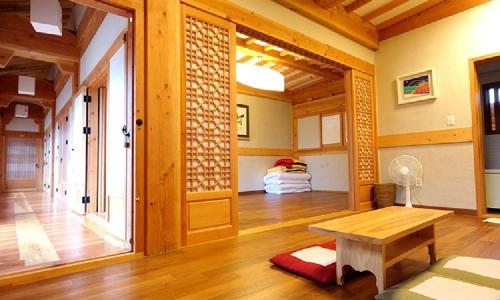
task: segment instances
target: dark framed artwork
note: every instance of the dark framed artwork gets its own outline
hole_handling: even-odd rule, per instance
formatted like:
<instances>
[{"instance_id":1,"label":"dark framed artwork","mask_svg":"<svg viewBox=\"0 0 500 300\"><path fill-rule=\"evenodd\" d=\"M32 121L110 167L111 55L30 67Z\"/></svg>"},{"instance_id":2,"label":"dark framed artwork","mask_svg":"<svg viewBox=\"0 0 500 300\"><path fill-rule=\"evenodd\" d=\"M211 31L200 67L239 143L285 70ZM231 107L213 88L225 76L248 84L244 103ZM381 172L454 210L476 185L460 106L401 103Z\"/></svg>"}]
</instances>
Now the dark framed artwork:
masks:
<instances>
[{"instance_id":1,"label":"dark framed artwork","mask_svg":"<svg viewBox=\"0 0 500 300\"><path fill-rule=\"evenodd\" d=\"M248 139L250 138L249 109L249 105L237 104L237 130L238 138L241 139Z\"/></svg>"}]
</instances>

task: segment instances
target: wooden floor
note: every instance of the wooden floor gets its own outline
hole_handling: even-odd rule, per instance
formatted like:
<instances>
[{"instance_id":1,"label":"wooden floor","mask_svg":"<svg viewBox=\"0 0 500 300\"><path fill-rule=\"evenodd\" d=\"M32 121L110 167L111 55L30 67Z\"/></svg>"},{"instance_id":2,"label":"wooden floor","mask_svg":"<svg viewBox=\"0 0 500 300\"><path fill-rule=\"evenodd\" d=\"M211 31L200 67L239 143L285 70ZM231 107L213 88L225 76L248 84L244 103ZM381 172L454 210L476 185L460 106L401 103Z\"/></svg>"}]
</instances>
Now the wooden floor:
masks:
<instances>
[{"instance_id":1,"label":"wooden floor","mask_svg":"<svg viewBox=\"0 0 500 300\"><path fill-rule=\"evenodd\" d=\"M274 254L315 243L329 240L329 236L308 232L306 225L300 225L187 248L162 256L142 258L138 260L13 288L9 287L0 287L0 294L2 299L161 299L367 299L372 299L376 293L375 278L369 273L358 273L346 280L346 285L341 287L334 285L327 286L315 284L309 281L273 268L267 260ZM479 218L467 216L456 216L436 225L438 258L453 254L500 259L500 225L496 224L482 223ZM388 270L388 284L393 284L410 277L427 268L428 255L426 250L422 249Z\"/></svg>"},{"instance_id":2,"label":"wooden floor","mask_svg":"<svg viewBox=\"0 0 500 300\"><path fill-rule=\"evenodd\" d=\"M57 265L67 262L85 259L123 252L124 250L110 244L83 224L80 217L69 211L64 202L49 197L46 193L36 192L20 192L18 193L4 193L0 195L0 274Z\"/></svg>"},{"instance_id":3,"label":"wooden floor","mask_svg":"<svg viewBox=\"0 0 500 300\"><path fill-rule=\"evenodd\" d=\"M240 230L257 227L299 219L311 217L348 209L348 193L340 193L313 191L303 193L282 195L261 193L239 195L238 203L239 217L239 226Z\"/></svg>"}]
</instances>

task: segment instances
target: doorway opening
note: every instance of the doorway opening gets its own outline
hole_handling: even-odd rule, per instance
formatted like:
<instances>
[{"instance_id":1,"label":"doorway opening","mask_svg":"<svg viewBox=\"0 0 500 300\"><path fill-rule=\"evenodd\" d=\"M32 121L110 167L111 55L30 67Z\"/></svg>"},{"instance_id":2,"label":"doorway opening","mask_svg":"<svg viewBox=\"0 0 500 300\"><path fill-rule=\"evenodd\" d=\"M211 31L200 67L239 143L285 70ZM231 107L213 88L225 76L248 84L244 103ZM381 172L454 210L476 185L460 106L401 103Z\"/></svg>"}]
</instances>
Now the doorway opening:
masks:
<instances>
[{"instance_id":1,"label":"doorway opening","mask_svg":"<svg viewBox=\"0 0 500 300\"><path fill-rule=\"evenodd\" d=\"M1 29L20 37L14 42L0 42L0 49L5 51L10 58L0 67L0 80L2 87L0 94L0 121L2 176L0 184L0 242L6 254L1 259L0 274L23 272L134 251L133 164L134 135L132 129L134 72L133 57L133 17L127 12L111 12L65 0L47 1L46 6L54 7L49 15L57 21L59 12L63 15L58 35L32 25L37 16L37 8L32 0L1 3L1 8L9 11L7 27ZM26 51L28 37L32 51Z\"/></svg>"},{"instance_id":2,"label":"doorway opening","mask_svg":"<svg viewBox=\"0 0 500 300\"><path fill-rule=\"evenodd\" d=\"M500 104L500 56L494 55L490 57L472 60L473 69L471 71L474 75L471 89L473 94L478 96L472 98L472 110L475 118L473 125L475 152L477 203L478 209L478 214L483 215L494 214L498 216L500 212Z\"/></svg>"},{"instance_id":3,"label":"doorway opening","mask_svg":"<svg viewBox=\"0 0 500 300\"><path fill-rule=\"evenodd\" d=\"M347 137L347 122L345 92L344 69L340 67L296 51L284 48L276 43L248 33L236 32L236 79L250 82L237 82L238 178L238 215L240 233L291 222L332 217L338 213L349 209L349 165ZM282 78L284 85L277 90L271 85L271 81L260 83L261 87L252 86L252 78L257 80L262 69L270 70Z\"/></svg>"}]
</instances>

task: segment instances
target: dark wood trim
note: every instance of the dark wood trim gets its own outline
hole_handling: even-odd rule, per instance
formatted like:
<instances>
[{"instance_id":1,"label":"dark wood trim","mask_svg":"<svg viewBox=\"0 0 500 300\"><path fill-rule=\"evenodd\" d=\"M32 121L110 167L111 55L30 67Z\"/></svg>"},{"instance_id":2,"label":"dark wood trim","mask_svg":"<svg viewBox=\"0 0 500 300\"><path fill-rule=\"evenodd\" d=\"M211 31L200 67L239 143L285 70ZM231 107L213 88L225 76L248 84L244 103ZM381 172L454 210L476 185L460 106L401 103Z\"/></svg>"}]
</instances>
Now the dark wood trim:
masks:
<instances>
[{"instance_id":1,"label":"dark wood trim","mask_svg":"<svg viewBox=\"0 0 500 300\"><path fill-rule=\"evenodd\" d=\"M264 190L252 190L254 191L249 191L239 192L238 195L247 195L260 194L264 194L267 192Z\"/></svg>"}]
</instances>

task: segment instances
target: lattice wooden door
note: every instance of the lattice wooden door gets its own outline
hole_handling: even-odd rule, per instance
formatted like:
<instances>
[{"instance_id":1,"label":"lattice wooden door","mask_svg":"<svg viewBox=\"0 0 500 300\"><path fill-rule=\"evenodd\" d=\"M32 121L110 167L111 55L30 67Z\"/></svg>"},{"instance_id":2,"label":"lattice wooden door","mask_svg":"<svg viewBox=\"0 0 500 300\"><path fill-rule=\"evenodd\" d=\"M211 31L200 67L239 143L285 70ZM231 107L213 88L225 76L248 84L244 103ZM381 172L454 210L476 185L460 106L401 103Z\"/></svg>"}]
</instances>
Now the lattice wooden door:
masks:
<instances>
[{"instance_id":1,"label":"lattice wooden door","mask_svg":"<svg viewBox=\"0 0 500 300\"><path fill-rule=\"evenodd\" d=\"M346 98L350 131L349 145L350 149L350 183L352 209L361 210L365 210L373 207L372 196L372 187L378 180L376 136L376 111L375 100L374 77L355 70L346 71L345 77L346 83Z\"/></svg>"},{"instance_id":2,"label":"lattice wooden door","mask_svg":"<svg viewBox=\"0 0 500 300\"><path fill-rule=\"evenodd\" d=\"M235 36L236 30L234 24L184 5L182 18L183 26L182 39L183 75L182 89L183 95L182 121L183 127L183 199L182 204L183 244L191 244L237 235L237 135L236 131Z\"/></svg>"}]
</instances>

